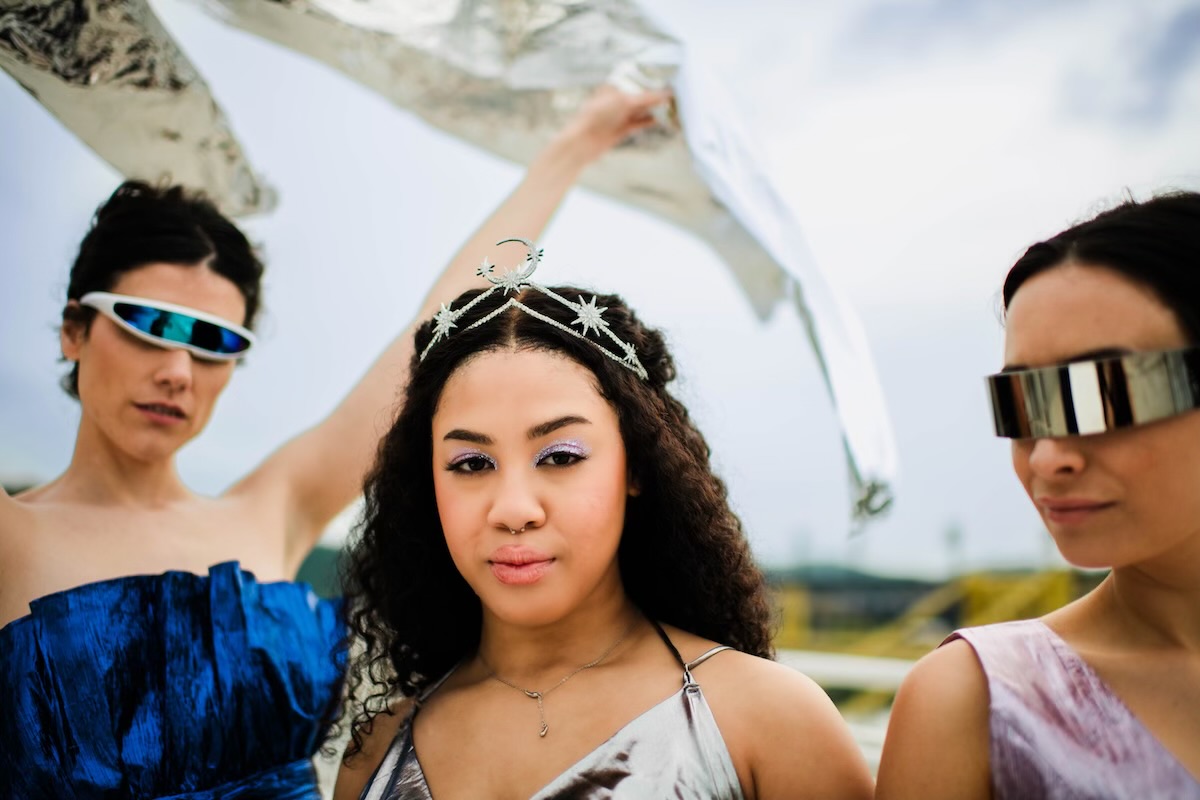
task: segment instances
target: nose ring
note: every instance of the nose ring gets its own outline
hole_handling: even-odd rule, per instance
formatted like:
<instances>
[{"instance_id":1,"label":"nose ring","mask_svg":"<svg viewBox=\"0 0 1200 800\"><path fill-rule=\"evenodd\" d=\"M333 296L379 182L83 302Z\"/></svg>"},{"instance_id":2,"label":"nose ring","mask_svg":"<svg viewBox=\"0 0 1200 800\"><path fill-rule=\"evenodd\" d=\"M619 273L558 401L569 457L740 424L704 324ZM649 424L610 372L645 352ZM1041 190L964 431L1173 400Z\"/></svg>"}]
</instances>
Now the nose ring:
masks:
<instances>
[{"instance_id":1,"label":"nose ring","mask_svg":"<svg viewBox=\"0 0 1200 800\"><path fill-rule=\"evenodd\" d=\"M527 524L519 530L515 530L511 528L508 528L510 535L514 535L525 532L527 528Z\"/></svg>"}]
</instances>

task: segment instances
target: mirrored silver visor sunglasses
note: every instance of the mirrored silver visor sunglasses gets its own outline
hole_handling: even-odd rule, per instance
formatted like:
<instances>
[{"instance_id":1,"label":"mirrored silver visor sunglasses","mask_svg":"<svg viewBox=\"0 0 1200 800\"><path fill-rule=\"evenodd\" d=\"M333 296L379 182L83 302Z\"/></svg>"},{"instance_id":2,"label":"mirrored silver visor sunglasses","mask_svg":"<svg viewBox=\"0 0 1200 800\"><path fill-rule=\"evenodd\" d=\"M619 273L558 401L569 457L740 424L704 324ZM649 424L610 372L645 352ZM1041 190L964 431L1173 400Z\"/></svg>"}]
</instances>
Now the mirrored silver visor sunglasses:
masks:
<instances>
[{"instance_id":1,"label":"mirrored silver visor sunglasses","mask_svg":"<svg viewBox=\"0 0 1200 800\"><path fill-rule=\"evenodd\" d=\"M80 304L94 309L110 319L125 331L139 339L161 347L184 349L201 359L221 361L238 359L246 355L255 342L255 337L249 330L216 316L195 309L150 299L103 292L90 292L80 299Z\"/></svg>"},{"instance_id":2,"label":"mirrored silver visor sunglasses","mask_svg":"<svg viewBox=\"0 0 1200 800\"><path fill-rule=\"evenodd\" d=\"M1008 371L986 377L997 436L1017 439L1087 435L1140 425L1168 418L1200 407L1200 346L1175 350L1142 352L1030 369Z\"/></svg>"}]
</instances>

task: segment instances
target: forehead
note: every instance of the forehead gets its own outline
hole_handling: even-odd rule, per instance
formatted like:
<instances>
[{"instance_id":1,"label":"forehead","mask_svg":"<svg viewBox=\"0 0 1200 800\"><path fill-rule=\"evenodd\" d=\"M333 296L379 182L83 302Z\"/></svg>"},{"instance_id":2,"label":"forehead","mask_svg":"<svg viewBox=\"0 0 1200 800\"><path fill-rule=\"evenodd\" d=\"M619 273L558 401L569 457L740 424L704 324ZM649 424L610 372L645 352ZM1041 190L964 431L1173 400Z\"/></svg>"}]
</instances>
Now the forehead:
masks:
<instances>
[{"instance_id":1,"label":"forehead","mask_svg":"<svg viewBox=\"0 0 1200 800\"><path fill-rule=\"evenodd\" d=\"M240 324L245 318L245 299L236 284L202 264L188 266L164 263L152 263L120 274L111 292L162 301L197 309Z\"/></svg>"},{"instance_id":2,"label":"forehead","mask_svg":"<svg viewBox=\"0 0 1200 800\"><path fill-rule=\"evenodd\" d=\"M483 353L464 362L451 376L443 389L433 420L435 436L440 429L468 427L481 432L502 433L507 427L523 432L532 425L569 415L580 415L597 424L616 423L616 416L610 405L599 393L595 377L588 368L561 354L536 350L500 350Z\"/></svg>"},{"instance_id":3,"label":"forehead","mask_svg":"<svg viewBox=\"0 0 1200 800\"><path fill-rule=\"evenodd\" d=\"M1069 263L1042 272L1028 279L1015 293L1005 315L1005 365L1033 367L1065 362L1093 352L1108 350L1147 351L1182 347L1188 344L1187 337L1173 311L1160 300L1151 288L1107 267Z\"/></svg>"}]
</instances>

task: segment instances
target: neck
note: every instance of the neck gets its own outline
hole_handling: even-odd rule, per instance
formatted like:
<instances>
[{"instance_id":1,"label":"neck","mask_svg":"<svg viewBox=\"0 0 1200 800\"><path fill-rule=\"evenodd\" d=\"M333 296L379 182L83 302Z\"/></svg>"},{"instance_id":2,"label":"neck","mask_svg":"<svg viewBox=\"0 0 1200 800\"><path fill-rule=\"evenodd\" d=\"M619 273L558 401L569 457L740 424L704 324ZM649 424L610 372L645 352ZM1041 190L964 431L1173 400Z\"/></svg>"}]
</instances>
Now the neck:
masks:
<instances>
[{"instance_id":1,"label":"neck","mask_svg":"<svg viewBox=\"0 0 1200 800\"><path fill-rule=\"evenodd\" d=\"M92 426L85 422L80 425L71 461L66 471L46 487L46 494L62 500L105 506L119 506L148 509L159 508L192 496L176 472L173 454L163 459L149 460L135 458L117 448Z\"/></svg>"},{"instance_id":2,"label":"neck","mask_svg":"<svg viewBox=\"0 0 1200 800\"><path fill-rule=\"evenodd\" d=\"M1149 645L1181 648L1200 653L1200 582L1196 579L1200 571L1200 534L1187 554L1173 553L1170 558L1161 559L1162 563L1115 568L1099 589L1100 599L1106 608L1106 613L1126 636Z\"/></svg>"},{"instance_id":3,"label":"neck","mask_svg":"<svg viewBox=\"0 0 1200 800\"><path fill-rule=\"evenodd\" d=\"M602 599L591 597L567 617L541 626L522 626L506 622L496 617L485 608L478 655L495 674L528 689L542 689L583 665L595 660L620 640L620 644L603 660L607 663L618 658L644 618L621 589L613 596Z\"/></svg>"}]
</instances>

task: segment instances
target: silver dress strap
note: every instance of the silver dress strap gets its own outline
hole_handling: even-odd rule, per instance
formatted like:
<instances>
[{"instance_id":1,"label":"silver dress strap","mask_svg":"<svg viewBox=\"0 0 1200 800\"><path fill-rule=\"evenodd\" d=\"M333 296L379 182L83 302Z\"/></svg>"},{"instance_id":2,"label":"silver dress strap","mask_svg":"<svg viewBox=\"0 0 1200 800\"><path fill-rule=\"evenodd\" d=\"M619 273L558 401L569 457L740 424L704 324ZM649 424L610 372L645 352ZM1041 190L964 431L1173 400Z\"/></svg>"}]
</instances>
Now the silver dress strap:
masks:
<instances>
[{"instance_id":1,"label":"silver dress strap","mask_svg":"<svg viewBox=\"0 0 1200 800\"><path fill-rule=\"evenodd\" d=\"M691 674L692 670L700 666L713 656L723 651L734 649L725 645L720 645L710 649L700 656L684 665L684 682L686 686L697 685Z\"/></svg>"}]
</instances>

